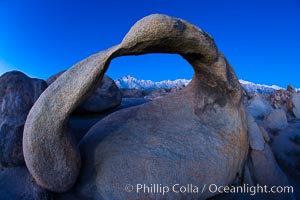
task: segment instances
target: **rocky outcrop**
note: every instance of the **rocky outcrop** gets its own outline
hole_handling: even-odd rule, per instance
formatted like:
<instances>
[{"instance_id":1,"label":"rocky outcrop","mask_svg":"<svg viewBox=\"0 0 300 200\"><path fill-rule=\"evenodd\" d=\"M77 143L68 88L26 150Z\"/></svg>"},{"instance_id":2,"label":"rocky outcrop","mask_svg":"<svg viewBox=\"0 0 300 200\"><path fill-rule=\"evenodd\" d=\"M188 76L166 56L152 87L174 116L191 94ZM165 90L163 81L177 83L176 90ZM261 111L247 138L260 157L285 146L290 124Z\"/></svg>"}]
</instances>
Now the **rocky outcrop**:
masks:
<instances>
[{"instance_id":1,"label":"rocky outcrop","mask_svg":"<svg viewBox=\"0 0 300 200\"><path fill-rule=\"evenodd\" d=\"M14 166L23 165L24 161L22 147L22 141L23 129L27 115L32 106L36 100L40 95L46 87L46 83L43 80L30 78L21 72L13 71L3 74L0 78L0 161L3 166Z\"/></svg>"},{"instance_id":2,"label":"rocky outcrop","mask_svg":"<svg viewBox=\"0 0 300 200\"><path fill-rule=\"evenodd\" d=\"M183 20L163 15L155 14L144 18L136 23L125 37L121 44L91 56L75 65L58 78L39 98L30 112L25 125L23 144L25 159L28 168L37 183L46 189L57 192L68 191L77 182L75 187L68 193L81 199L176 199L175 193L169 193L164 196L148 193L124 192L126 184L146 183L144 184L159 183L167 184L174 183L202 185L213 183L219 185L230 185L242 171L243 165L248 149L247 131L244 108L242 104L242 88L231 66L215 45L213 40L208 34L191 24ZM97 81L102 78L112 59L124 55L135 55L158 52L179 54L191 64L195 72L194 78L187 87L178 92L145 104L116 112L106 117L94 126L80 142L79 149L69 133L65 128L70 115L92 90ZM180 196L184 199L205 199L215 195L207 191L202 194L185 193Z\"/></svg>"},{"instance_id":3,"label":"rocky outcrop","mask_svg":"<svg viewBox=\"0 0 300 200\"><path fill-rule=\"evenodd\" d=\"M104 75L103 79L99 81L93 86L95 89L91 95L82 103L78 106L74 112L75 113L82 113L80 114L89 113L100 113L108 110L118 106L121 102L121 96L122 98L121 92L113 80L109 77L105 75ZM52 84L58 77L62 75L65 71L63 71L54 75L47 79L48 86Z\"/></svg>"},{"instance_id":4,"label":"rocky outcrop","mask_svg":"<svg viewBox=\"0 0 300 200\"><path fill-rule=\"evenodd\" d=\"M276 161L272 151L270 145L268 144L269 138L266 134L264 129L258 126L251 114L247 114L248 130L250 142L250 148L248 156L248 160L245 169L246 170L244 174L245 175L243 184L249 184L250 186L254 186L258 184L262 186L289 186L290 184L287 177L278 165ZM286 199L294 199L293 195L288 193L284 194L276 194L261 193L250 198L253 199L279 199L277 200ZM248 193L243 195L249 195ZM251 197L245 198L247 199Z\"/></svg>"}]
</instances>

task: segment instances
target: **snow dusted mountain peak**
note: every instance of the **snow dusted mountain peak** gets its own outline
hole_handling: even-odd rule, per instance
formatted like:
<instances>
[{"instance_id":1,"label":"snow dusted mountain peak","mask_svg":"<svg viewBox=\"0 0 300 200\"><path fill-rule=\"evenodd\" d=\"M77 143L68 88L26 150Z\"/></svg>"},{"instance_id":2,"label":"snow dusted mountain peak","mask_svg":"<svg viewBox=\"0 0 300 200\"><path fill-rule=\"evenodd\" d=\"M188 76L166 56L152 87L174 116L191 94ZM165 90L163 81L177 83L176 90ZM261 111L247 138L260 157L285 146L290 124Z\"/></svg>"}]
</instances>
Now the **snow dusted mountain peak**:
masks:
<instances>
[{"instance_id":1,"label":"snow dusted mountain peak","mask_svg":"<svg viewBox=\"0 0 300 200\"><path fill-rule=\"evenodd\" d=\"M136 79L136 78L129 75L128 75L121 78L115 80L115 82L119 88L132 88L144 90L151 90L159 88L167 88L167 89L180 87L184 87L191 81L186 79L166 80L158 82L154 82L150 80L142 80ZM244 80L240 80L240 82L243 87L247 92L252 93L258 93L269 94L273 92L275 92L280 89L285 89L276 85L268 86L270 85L258 84ZM298 90L300 89L295 89Z\"/></svg>"},{"instance_id":2,"label":"snow dusted mountain peak","mask_svg":"<svg viewBox=\"0 0 300 200\"><path fill-rule=\"evenodd\" d=\"M272 86L262 84L258 84L251 82L247 81L240 79L242 80L239 80L242 86L247 92L252 93L260 93L269 94L273 92L276 92L277 90L284 89L276 85L272 85Z\"/></svg>"},{"instance_id":3,"label":"snow dusted mountain peak","mask_svg":"<svg viewBox=\"0 0 300 200\"><path fill-rule=\"evenodd\" d=\"M178 79L173 81L169 80L166 80L158 82L154 82L150 80L142 80L136 79L136 78L129 75L128 75L121 78L115 80L115 82L119 88L132 88L144 90L150 90L160 88L167 88L167 89L180 87L184 87L188 84L190 80L184 79Z\"/></svg>"}]
</instances>

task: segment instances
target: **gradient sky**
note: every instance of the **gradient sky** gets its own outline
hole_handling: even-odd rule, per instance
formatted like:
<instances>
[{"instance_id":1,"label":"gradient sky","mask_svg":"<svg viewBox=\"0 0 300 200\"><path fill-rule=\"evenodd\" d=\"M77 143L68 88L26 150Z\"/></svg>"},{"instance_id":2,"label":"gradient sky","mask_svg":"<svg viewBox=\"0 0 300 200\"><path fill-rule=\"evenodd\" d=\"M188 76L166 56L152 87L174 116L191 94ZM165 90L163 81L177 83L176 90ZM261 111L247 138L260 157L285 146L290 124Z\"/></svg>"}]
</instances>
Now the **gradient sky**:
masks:
<instances>
[{"instance_id":1,"label":"gradient sky","mask_svg":"<svg viewBox=\"0 0 300 200\"><path fill-rule=\"evenodd\" d=\"M71 66L85 57L119 43L132 25L141 18L151 13L161 13L185 19L200 27L213 36L218 47L225 55L235 70L239 78L258 83L270 85L274 84L284 87L291 84L300 89L300 0L189 0L112 0L108 1L90 0L0 0L0 74L10 70L20 70L31 76L45 79L58 72ZM186 78L191 78L193 74L192 68L179 55L161 54L152 54L141 56L128 56L113 60L108 73L113 79L129 74L141 79L150 79L156 81L167 79Z\"/></svg>"}]
</instances>

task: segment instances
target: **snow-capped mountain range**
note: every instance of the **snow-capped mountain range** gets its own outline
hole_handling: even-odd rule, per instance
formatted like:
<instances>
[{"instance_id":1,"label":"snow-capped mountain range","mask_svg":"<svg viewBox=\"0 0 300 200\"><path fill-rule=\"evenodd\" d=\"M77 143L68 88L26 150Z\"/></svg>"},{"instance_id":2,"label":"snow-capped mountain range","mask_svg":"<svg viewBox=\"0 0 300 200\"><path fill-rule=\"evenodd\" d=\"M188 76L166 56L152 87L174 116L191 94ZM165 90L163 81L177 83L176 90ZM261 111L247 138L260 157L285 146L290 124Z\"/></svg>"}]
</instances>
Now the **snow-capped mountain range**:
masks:
<instances>
[{"instance_id":1,"label":"snow-capped mountain range","mask_svg":"<svg viewBox=\"0 0 300 200\"><path fill-rule=\"evenodd\" d=\"M165 88L169 89L173 88L182 87L186 86L190 81L191 80L183 79L179 79L172 81L170 80L166 80L158 82L154 82L150 80L140 80L133 77L129 75L128 75L121 78L114 80L118 87L121 88L132 88L144 90L150 90L160 88Z\"/></svg>"},{"instance_id":2,"label":"snow-capped mountain range","mask_svg":"<svg viewBox=\"0 0 300 200\"><path fill-rule=\"evenodd\" d=\"M183 79L178 79L173 81L169 80L166 80L158 82L154 82L150 80L140 80L133 77L129 75L128 75L121 78L115 80L115 82L119 88L132 88L144 90L151 90L159 88L167 88L167 89L186 86L190 81L191 80ZM244 89L248 92L253 93L257 92L258 93L270 94L271 92L275 92L276 90L283 89L281 87L274 85L271 86L262 84L257 84L252 82L241 80L240 81L240 82Z\"/></svg>"}]
</instances>

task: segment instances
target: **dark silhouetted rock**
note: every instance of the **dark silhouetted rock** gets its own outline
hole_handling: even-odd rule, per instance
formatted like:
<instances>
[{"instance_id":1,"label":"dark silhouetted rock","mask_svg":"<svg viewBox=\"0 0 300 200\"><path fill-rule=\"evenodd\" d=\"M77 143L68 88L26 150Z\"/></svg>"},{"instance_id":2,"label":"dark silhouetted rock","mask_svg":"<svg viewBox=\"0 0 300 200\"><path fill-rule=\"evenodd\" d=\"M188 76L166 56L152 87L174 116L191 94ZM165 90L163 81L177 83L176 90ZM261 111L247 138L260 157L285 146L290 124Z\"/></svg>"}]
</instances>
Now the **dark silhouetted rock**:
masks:
<instances>
[{"instance_id":1,"label":"dark silhouetted rock","mask_svg":"<svg viewBox=\"0 0 300 200\"><path fill-rule=\"evenodd\" d=\"M294 192L299 200L300 196L300 182L299 184L300 176L300 125L300 121L296 121L295 123L290 123L286 129L278 131L277 135L273 136L273 142L271 143L272 149L276 158L276 159L283 170L288 177L290 182L294 187Z\"/></svg>"},{"instance_id":2,"label":"dark silhouetted rock","mask_svg":"<svg viewBox=\"0 0 300 200\"><path fill-rule=\"evenodd\" d=\"M151 184L155 183L168 184L173 183L201 185L213 183L219 185L231 185L237 178L238 174L242 174L244 162L249 148L245 111L242 103L243 97L242 88L232 68L208 34L195 26L183 20L163 15L155 14L143 18L133 26L120 44L91 56L75 65L63 74L41 95L30 112L24 128L23 147L26 164L30 172L39 185L49 190L57 192L64 192L74 186L68 195L75 196L79 199L176 199L179 195L175 193L169 193L164 196L160 194L149 193L125 192L126 184L136 185L138 183ZM135 55L158 52L181 54L194 68L195 74L189 85L180 91L148 103L115 112L104 118L91 128L80 142L79 148L66 128L70 115L92 90L97 82L101 79L111 60L117 57L127 55ZM206 190L204 193L184 193L179 196L183 199L206 199L215 195Z\"/></svg>"},{"instance_id":3,"label":"dark silhouetted rock","mask_svg":"<svg viewBox=\"0 0 300 200\"><path fill-rule=\"evenodd\" d=\"M5 166L15 166L24 164L24 161L22 147L22 143L23 129L27 115L32 106L36 100L47 86L43 80L30 78L21 72L15 71L4 73L0 78L0 162Z\"/></svg>"},{"instance_id":4,"label":"dark silhouetted rock","mask_svg":"<svg viewBox=\"0 0 300 200\"><path fill-rule=\"evenodd\" d=\"M36 185L32 177L25 166L21 167L18 167L4 168L0 166L0 199L3 200L22 200L20 199L29 200L48 200L52 199L50 194L48 192Z\"/></svg>"},{"instance_id":5,"label":"dark silhouetted rock","mask_svg":"<svg viewBox=\"0 0 300 200\"><path fill-rule=\"evenodd\" d=\"M125 98L143 98L147 95L147 91L142 90L138 89L137 89L121 88L122 97Z\"/></svg>"}]
</instances>

